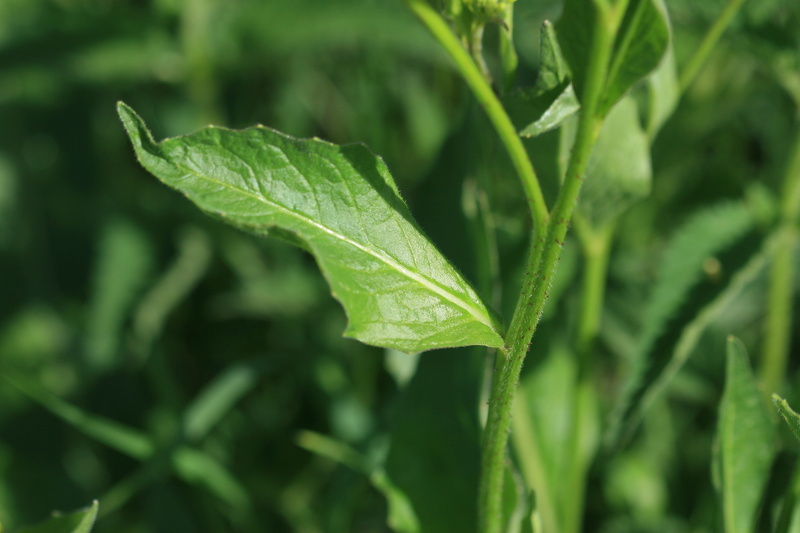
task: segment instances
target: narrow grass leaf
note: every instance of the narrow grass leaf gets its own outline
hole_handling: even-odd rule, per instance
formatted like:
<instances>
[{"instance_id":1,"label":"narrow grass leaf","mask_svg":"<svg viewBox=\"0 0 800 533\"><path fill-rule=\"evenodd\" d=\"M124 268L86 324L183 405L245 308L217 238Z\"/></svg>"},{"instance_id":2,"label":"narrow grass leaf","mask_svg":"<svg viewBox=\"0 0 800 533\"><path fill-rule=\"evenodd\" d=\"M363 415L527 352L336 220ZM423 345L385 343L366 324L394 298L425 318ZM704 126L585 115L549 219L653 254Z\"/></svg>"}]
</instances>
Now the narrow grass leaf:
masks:
<instances>
[{"instance_id":1,"label":"narrow grass leaf","mask_svg":"<svg viewBox=\"0 0 800 533\"><path fill-rule=\"evenodd\" d=\"M311 431L301 431L297 437L297 444L311 452L330 459L368 476L370 481L375 488L385 496L389 510L387 521L392 530L401 533L418 533L420 529L419 522L414 511L413 506L404 492L394 485L382 467L371 468L368 459L346 444L327 436Z\"/></svg>"},{"instance_id":2,"label":"narrow grass leaf","mask_svg":"<svg viewBox=\"0 0 800 533\"><path fill-rule=\"evenodd\" d=\"M737 338L729 337L727 345L726 385L721 404L718 429L719 453L718 459L725 533L747 533L754 530L756 515L763 490L767 481L774 452L774 427L769 417L760 391L751 371L745 347Z\"/></svg>"},{"instance_id":3,"label":"narrow grass leaf","mask_svg":"<svg viewBox=\"0 0 800 533\"><path fill-rule=\"evenodd\" d=\"M138 430L119 423L87 412L51 394L5 376L9 383L48 410L86 435L123 454L141 461L159 460L158 454L162 452L151 438ZM178 475L190 483L207 488L219 498L235 508L242 508L249 505L249 496L233 475L212 457L202 451L184 446L180 446L172 451L172 463Z\"/></svg>"},{"instance_id":4,"label":"narrow grass leaf","mask_svg":"<svg viewBox=\"0 0 800 533\"><path fill-rule=\"evenodd\" d=\"M134 302L145 283L147 277L152 269L153 255L152 248L142 232L132 224L124 220L113 220L103 227L99 244L94 275L86 344L86 357L90 367L97 372L107 370L120 358L116 357L123 326Z\"/></svg>"},{"instance_id":5,"label":"narrow grass leaf","mask_svg":"<svg viewBox=\"0 0 800 533\"><path fill-rule=\"evenodd\" d=\"M211 260L211 246L206 235L197 228L190 228L179 235L177 257L157 281L144 296L138 306L134 318L135 348L141 359L147 359L153 342L159 335L168 317L189 294L206 272Z\"/></svg>"},{"instance_id":6,"label":"narrow grass leaf","mask_svg":"<svg viewBox=\"0 0 800 533\"><path fill-rule=\"evenodd\" d=\"M342 303L350 321L345 334L369 344L413 352L439 348L472 345L502 346L501 325L482 302L474 290L424 235L412 218L382 160L362 145L337 146L317 139L299 140L261 126L236 131L211 126L189 135L156 143L140 117L122 102L117 108L142 165L170 186L178 189L206 212L240 228L264 236L277 228L303 242L315 257L336 298Z\"/></svg>"},{"instance_id":7,"label":"narrow grass leaf","mask_svg":"<svg viewBox=\"0 0 800 533\"><path fill-rule=\"evenodd\" d=\"M772 399L779 413L797 439L800 440L800 416L791 408L786 400L781 398L777 394L773 394Z\"/></svg>"},{"instance_id":8,"label":"narrow grass leaf","mask_svg":"<svg viewBox=\"0 0 800 533\"><path fill-rule=\"evenodd\" d=\"M225 416L242 397L252 390L256 383L260 373L258 369L254 363L242 363L233 366L224 371L211 382L208 386L204 388L187 408L184 417L184 435L187 440L194 441L201 439Z\"/></svg>"},{"instance_id":9,"label":"narrow grass leaf","mask_svg":"<svg viewBox=\"0 0 800 533\"><path fill-rule=\"evenodd\" d=\"M67 514L56 514L48 520L35 526L27 527L18 530L18 533L90 533L97 517L99 506L98 502L94 501L90 507L82 510Z\"/></svg>"},{"instance_id":10,"label":"narrow grass leaf","mask_svg":"<svg viewBox=\"0 0 800 533\"><path fill-rule=\"evenodd\" d=\"M699 212L678 230L667 249L642 325L642 331L633 354L632 366L607 435L606 445L616 445L623 436L627 436L640 419L645 406L644 397L653 386L663 387L664 383L660 379L673 360L675 347L685 327L697 317L697 308L703 309L723 293L728 286L723 280L705 283L704 265L707 260L734 248L755 226L753 218L744 203L722 203ZM720 263L734 273L739 271L738 263L747 263L747 258L738 253ZM680 363L689 355L687 350Z\"/></svg>"}]
</instances>

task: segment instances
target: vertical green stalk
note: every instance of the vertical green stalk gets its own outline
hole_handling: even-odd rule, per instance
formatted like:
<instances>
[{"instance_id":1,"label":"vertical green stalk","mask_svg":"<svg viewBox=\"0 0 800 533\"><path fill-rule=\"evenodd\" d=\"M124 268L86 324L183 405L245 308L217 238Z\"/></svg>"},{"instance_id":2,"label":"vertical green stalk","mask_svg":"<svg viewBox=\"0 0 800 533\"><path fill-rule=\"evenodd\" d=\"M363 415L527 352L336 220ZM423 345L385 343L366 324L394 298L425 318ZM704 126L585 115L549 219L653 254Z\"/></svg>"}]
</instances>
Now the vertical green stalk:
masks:
<instances>
[{"instance_id":1,"label":"vertical green stalk","mask_svg":"<svg viewBox=\"0 0 800 533\"><path fill-rule=\"evenodd\" d=\"M790 347L792 313L794 261L794 254L798 239L798 222L800 222L800 123L792 147L784 181L781 210L781 224L777 232L779 243L773 256L770 270L765 333L759 377L764 393L769 395L777 391L783 381Z\"/></svg>"},{"instance_id":2,"label":"vertical green stalk","mask_svg":"<svg viewBox=\"0 0 800 533\"><path fill-rule=\"evenodd\" d=\"M612 239L614 234L614 223L608 223L599 228L593 228L589 226L589 222L580 217L576 216L574 221L577 234L582 248L584 263L580 313L578 322L576 348L581 359L585 363L592 349L594 341L600 330L608 266Z\"/></svg>"},{"instance_id":3,"label":"vertical green stalk","mask_svg":"<svg viewBox=\"0 0 800 533\"><path fill-rule=\"evenodd\" d=\"M687 87L692 83L710 55L722 35L745 0L729 0L729 2L716 20L690 58L680 74L679 79L679 84L680 92L684 93Z\"/></svg>"}]
</instances>

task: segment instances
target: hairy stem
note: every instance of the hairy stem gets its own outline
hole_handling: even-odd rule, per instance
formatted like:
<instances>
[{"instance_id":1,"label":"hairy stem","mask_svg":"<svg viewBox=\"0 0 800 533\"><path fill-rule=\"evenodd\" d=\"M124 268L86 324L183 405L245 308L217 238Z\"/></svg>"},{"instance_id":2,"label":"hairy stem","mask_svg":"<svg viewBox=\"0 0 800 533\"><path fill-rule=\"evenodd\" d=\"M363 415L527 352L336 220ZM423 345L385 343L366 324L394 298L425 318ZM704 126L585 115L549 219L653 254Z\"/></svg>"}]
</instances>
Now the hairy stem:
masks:
<instances>
[{"instance_id":1,"label":"hairy stem","mask_svg":"<svg viewBox=\"0 0 800 533\"><path fill-rule=\"evenodd\" d=\"M524 359L545 305L572 214L583 182L583 178L590 153L602 125L602 119L597 110L612 49L616 25L607 12L600 17L594 31L579 124L565 178L544 232L535 227L523 286L506 340L505 357L502 361L497 386L493 387L483 444L482 473L479 501L479 530L483 533L499 533L502 529L502 492L505 453L511 421L513 401Z\"/></svg>"},{"instance_id":2,"label":"hairy stem","mask_svg":"<svg viewBox=\"0 0 800 533\"><path fill-rule=\"evenodd\" d=\"M548 212L537 176L523 144L516 130L502 105L473 59L439 14L424 0L406 0L407 5L429 30L450 56L463 77L492 123L508 153L514 167L522 182L535 227L540 228L547 224Z\"/></svg>"},{"instance_id":3,"label":"hairy stem","mask_svg":"<svg viewBox=\"0 0 800 533\"><path fill-rule=\"evenodd\" d=\"M686 64L679 76L679 84L680 92L683 93L694 80L711 53L727 27L744 2L746 0L729 0L729 2L710 28L697 48Z\"/></svg>"}]
</instances>

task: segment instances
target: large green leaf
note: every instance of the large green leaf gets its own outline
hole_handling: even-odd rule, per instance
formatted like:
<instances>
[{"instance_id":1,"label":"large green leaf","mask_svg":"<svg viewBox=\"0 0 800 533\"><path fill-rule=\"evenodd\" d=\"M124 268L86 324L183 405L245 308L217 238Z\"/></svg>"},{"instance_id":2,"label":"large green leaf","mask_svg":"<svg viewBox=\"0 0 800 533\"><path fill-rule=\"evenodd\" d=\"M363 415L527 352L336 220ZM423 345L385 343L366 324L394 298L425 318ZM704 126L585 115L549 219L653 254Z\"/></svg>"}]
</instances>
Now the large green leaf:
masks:
<instances>
[{"instance_id":1,"label":"large green leaf","mask_svg":"<svg viewBox=\"0 0 800 533\"><path fill-rule=\"evenodd\" d=\"M729 533L746 533L754 530L756 515L763 490L767 481L774 452L774 427L768 415L764 401L751 371L745 347L737 338L729 337L727 347L726 385L721 404L718 429L719 449L718 461L720 487L724 520L724 532Z\"/></svg>"},{"instance_id":2,"label":"large green leaf","mask_svg":"<svg viewBox=\"0 0 800 533\"><path fill-rule=\"evenodd\" d=\"M382 160L362 145L337 146L317 139L299 140L261 126L236 131L211 126L189 135L155 142L141 118L122 102L117 108L142 165L165 183L181 191L204 211L240 228L262 235L278 232L309 250L315 257L336 298L341 301L350 320L345 334L370 344L411 352L438 348L472 345L502 346L501 327L472 288L427 239L412 218Z\"/></svg>"}]
</instances>

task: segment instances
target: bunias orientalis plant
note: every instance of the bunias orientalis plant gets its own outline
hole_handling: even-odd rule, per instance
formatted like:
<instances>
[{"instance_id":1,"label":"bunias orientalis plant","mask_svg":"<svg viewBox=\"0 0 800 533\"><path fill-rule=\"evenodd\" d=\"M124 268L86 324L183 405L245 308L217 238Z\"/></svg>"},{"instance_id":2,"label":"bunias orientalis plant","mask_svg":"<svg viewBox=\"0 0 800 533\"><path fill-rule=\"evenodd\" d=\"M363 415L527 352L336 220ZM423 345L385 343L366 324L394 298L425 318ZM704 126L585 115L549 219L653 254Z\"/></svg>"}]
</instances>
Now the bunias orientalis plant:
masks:
<instances>
[{"instance_id":1,"label":"bunias orientalis plant","mask_svg":"<svg viewBox=\"0 0 800 533\"><path fill-rule=\"evenodd\" d=\"M566 0L560 21L542 28L542 60L538 83L524 95L538 116L520 129L513 123L497 95L506 91L515 77L516 56L511 45L513 2L453 0L445 3L445 18L423 0L406 0L411 9L447 51L493 125L517 173L530 210L531 223L529 252L518 302L507 327L452 265L440 254L413 219L383 161L361 145L336 146L318 139L300 140L261 126L238 131L212 127L157 143L140 117L122 102L117 108L142 165L165 183L178 190L209 214L255 235L283 238L311 252L348 317L347 335L370 344L410 352L481 344L497 351L482 447L482 468L477 511L478 530L490 533L541 523L547 531L578 532L586 474L596 446L593 384L590 379L592 343L598 332L605 274L616 216L650 189L649 144L681 94L669 45L670 31L664 6L656 0ZM531 474L538 501L534 510L524 498L515 505L524 511L512 515L503 501L507 464L507 446L520 372L548 296L567 232L574 222L585 257L584 292L575 350L579 367L573 427L566 446L570 465L562 491L549 489L556 481ZM552 206L546 203L535 168L519 135L534 136L560 127L565 164L560 188ZM486 24L500 24L500 75L495 92L493 76L483 58L483 30ZM389 510L395 528L404 532L421 529L408 502ZM648 88L648 114L643 118L629 91L645 78ZM703 46L690 65L700 65L711 47ZM385 483L379 487L389 493L393 488Z\"/></svg>"}]
</instances>

